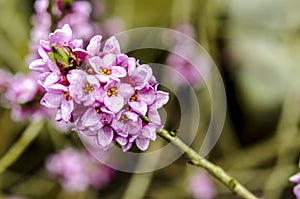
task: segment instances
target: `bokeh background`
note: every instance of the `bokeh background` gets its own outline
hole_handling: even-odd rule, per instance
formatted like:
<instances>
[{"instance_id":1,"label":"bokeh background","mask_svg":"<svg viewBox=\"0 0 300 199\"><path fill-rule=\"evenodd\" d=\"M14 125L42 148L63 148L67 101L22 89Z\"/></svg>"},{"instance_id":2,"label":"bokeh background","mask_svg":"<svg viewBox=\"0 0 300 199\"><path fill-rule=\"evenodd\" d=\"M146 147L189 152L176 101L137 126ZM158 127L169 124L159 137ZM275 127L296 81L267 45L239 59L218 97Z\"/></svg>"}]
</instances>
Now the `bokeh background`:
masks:
<instances>
[{"instance_id":1,"label":"bokeh background","mask_svg":"<svg viewBox=\"0 0 300 199\"><path fill-rule=\"evenodd\" d=\"M207 158L219 165L257 195L269 199L284 199L295 198L292 192L293 183L289 182L289 177L298 171L299 150L300 76L300 0L290 0L241 1L235 0L142 0L92 0L93 12L91 16L95 23L101 24L106 34L141 27L161 27L174 29L183 24L188 24L194 30L194 38L204 47L218 67L224 82L227 98L227 114L225 124L220 139ZM57 178L53 178L47 171L45 164L50 155L68 147L80 150L85 149L77 135L72 133L61 133L54 128L50 120L42 129L38 136L27 148L14 164L0 175L0 198L18 197L25 198L145 198L151 199L170 198L182 199L187 198L205 199L218 198L236 198L227 188L200 169L189 165L183 157L167 167L151 173L137 174L114 171L107 183L99 188L89 187L79 192L69 192L62 187ZM29 52L28 47L32 25L30 19L34 11L33 7L34 1L0 0L0 67L13 73L30 71L24 59ZM0 107L0 157L2 157L19 138L30 123L30 121L17 122L11 119L11 109ZM200 123L199 135L193 144L194 148L199 149L203 136L200 131L209 123L210 111L205 109L205 102L209 103L209 96L204 85L203 88L197 88L204 108ZM142 63L158 62L165 64L168 54L158 51L140 53L132 54L138 56Z\"/></svg>"}]
</instances>

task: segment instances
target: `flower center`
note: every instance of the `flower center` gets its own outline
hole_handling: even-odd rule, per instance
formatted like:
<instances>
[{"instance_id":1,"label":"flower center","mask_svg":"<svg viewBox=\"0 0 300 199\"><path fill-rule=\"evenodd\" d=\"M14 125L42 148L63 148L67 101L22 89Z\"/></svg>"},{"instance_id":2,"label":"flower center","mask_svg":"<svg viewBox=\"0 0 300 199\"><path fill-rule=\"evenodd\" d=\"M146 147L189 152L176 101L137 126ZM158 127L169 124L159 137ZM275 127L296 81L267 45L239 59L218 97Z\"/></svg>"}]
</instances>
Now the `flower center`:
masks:
<instances>
[{"instance_id":1,"label":"flower center","mask_svg":"<svg viewBox=\"0 0 300 199\"><path fill-rule=\"evenodd\" d=\"M93 90L94 92L94 89L92 85L88 83L86 83L84 88L84 92L88 94L92 92Z\"/></svg>"},{"instance_id":2,"label":"flower center","mask_svg":"<svg viewBox=\"0 0 300 199\"><path fill-rule=\"evenodd\" d=\"M101 112L100 108L96 107L95 110L98 114L99 113Z\"/></svg>"},{"instance_id":3,"label":"flower center","mask_svg":"<svg viewBox=\"0 0 300 199\"><path fill-rule=\"evenodd\" d=\"M122 115L119 120L120 122L125 123L130 119L125 115Z\"/></svg>"},{"instance_id":4,"label":"flower center","mask_svg":"<svg viewBox=\"0 0 300 199\"><path fill-rule=\"evenodd\" d=\"M64 95L65 99L68 101L72 99L72 98L69 93L70 92L65 92Z\"/></svg>"},{"instance_id":5,"label":"flower center","mask_svg":"<svg viewBox=\"0 0 300 199\"><path fill-rule=\"evenodd\" d=\"M99 69L99 72L103 75L110 75L111 74L111 70L110 70L106 68L102 69Z\"/></svg>"},{"instance_id":6,"label":"flower center","mask_svg":"<svg viewBox=\"0 0 300 199\"><path fill-rule=\"evenodd\" d=\"M130 102L133 102L137 100L138 94L135 94L130 97Z\"/></svg>"},{"instance_id":7,"label":"flower center","mask_svg":"<svg viewBox=\"0 0 300 199\"><path fill-rule=\"evenodd\" d=\"M114 96L116 96L118 92L118 90L114 87L109 89L108 88L107 94L109 97Z\"/></svg>"}]
</instances>

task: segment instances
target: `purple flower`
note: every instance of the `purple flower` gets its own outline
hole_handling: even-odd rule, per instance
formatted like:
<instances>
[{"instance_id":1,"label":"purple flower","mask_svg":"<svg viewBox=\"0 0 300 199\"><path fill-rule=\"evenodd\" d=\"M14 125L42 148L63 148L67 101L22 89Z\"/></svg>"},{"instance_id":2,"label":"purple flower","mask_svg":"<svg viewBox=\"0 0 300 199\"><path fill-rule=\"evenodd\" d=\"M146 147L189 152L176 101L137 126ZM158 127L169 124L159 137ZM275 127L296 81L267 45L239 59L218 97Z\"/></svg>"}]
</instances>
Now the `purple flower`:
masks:
<instances>
[{"instance_id":1,"label":"purple flower","mask_svg":"<svg viewBox=\"0 0 300 199\"><path fill-rule=\"evenodd\" d=\"M95 76L91 75L88 75L85 71L79 70L76 69L69 72L67 76L68 82L70 83L69 87L70 95L77 104L83 103L84 106L88 106L94 104L96 99L95 98L95 92L97 92L100 87L100 83Z\"/></svg>"},{"instance_id":2,"label":"purple flower","mask_svg":"<svg viewBox=\"0 0 300 199\"><path fill-rule=\"evenodd\" d=\"M51 17L49 13L47 13L47 9L49 5L49 1L47 0L37 0L34 5L35 13L32 17L31 20L32 25L33 23L33 27L31 31L30 49L30 53L26 58L27 63L29 63L35 59L39 59L38 50L38 45L40 40L43 39L47 39L48 36L50 32L51 21Z\"/></svg>"},{"instance_id":3,"label":"purple flower","mask_svg":"<svg viewBox=\"0 0 300 199\"><path fill-rule=\"evenodd\" d=\"M175 39L176 43L173 49L174 52L180 53L180 55L171 53L166 60L167 65L172 67L184 77L183 79L176 76L170 76L170 80L174 84L180 86L187 86L190 84L195 87L199 88L203 86L204 77L208 75L210 68L210 64L206 57L198 53L198 52L194 45L190 41L186 39L181 35L177 35ZM182 24L175 28L175 30L179 31L194 39L195 37L195 31L193 27L189 24Z\"/></svg>"},{"instance_id":4,"label":"purple flower","mask_svg":"<svg viewBox=\"0 0 300 199\"><path fill-rule=\"evenodd\" d=\"M121 18L115 17L111 17L113 18L109 18L102 23L101 26L101 32L102 34L105 38L113 36L117 34L118 33L122 32L124 29L124 22Z\"/></svg>"},{"instance_id":5,"label":"purple flower","mask_svg":"<svg viewBox=\"0 0 300 199\"><path fill-rule=\"evenodd\" d=\"M10 72L0 69L0 104L6 107L7 106L9 106L9 101L5 96L5 94L10 87L10 83L12 82L13 76Z\"/></svg>"},{"instance_id":6,"label":"purple flower","mask_svg":"<svg viewBox=\"0 0 300 199\"><path fill-rule=\"evenodd\" d=\"M72 30L68 25L64 25L62 29L58 29L49 35L48 41L40 41L39 52L42 59L35 60L30 64L30 68L40 72L39 83L46 91L46 92L40 103L48 108L53 108L57 110L56 119L68 122L75 122L76 126L73 130L88 135L99 146L103 149L107 148L114 142L118 143L124 151L129 150L134 142L140 150L146 150L151 140L155 141L156 133L162 126L157 109L162 107L168 100L168 94L161 91L157 91L157 83L150 67L145 64L140 65L136 59L121 53L118 41L113 37L107 40L102 51L100 49L102 36L98 35L92 37L86 49L83 49L80 40L73 38ZM141 116L148 116L152 122L146 123L142 121Z\"/></svg>"},{"instance_id":7,"label":"purple flower","mask_svg":"<svg viewBox=\"0 0 300 199\"><path fill-rule=\"evenodd\" d=\"M141 65L137 65L136 67L132 68L130 68L131 70L128 77L127 75L122 81L126 82L132 85L136 90L140 90L143 88L148 86L149 82L152 77L152 70L149 65L143 64Z\"/></svg>"},{"instance_id":8,"label":"purple flower","mask_svg":"<svg viewBox=\"0 0 300 199\"><path fill-rule=\"evenodd\" d=\"M38 48L38 52L41 58L42 59L37 59L30 63L29 68L32 70L39 72L53 71L54 72L65 72L64 69L66 68L62 68L61 63L59 66L54 62L58 61L62 62L64 57L70 55L74 55L77 49L81 49L83 44L81 39L73 39L73 34L71 29L69 25L67 24L60 29L55 29L54 33L50 33L47 41L45 40L40 40ZM51 52L53 57L49 57ZM67 49L64 47L68 46L68 48ZM61 56L58 59L57 56ZM57 53L58 50L62 50L58 52ZM60 52L62 51L67 51L65 52ZM59 48L54 48L57 47Z\"/></svg>"},{"instance_id":9,"label":"purple flower","mask_svg":"<svg viewBox=\"0 0 300 199\"><path fill-rule=\"evenodd\" d=\"M119 112L117 116L113 121L111 125L115 131L116 131L117 135L115 139L121 146L123 150L124 151L129 150L127 149L131 148L132 144L139 135L142 128L142 121L138 114L135 113L130 111L124 110L123 110Z\"/></svg>"},{"instance_id":10,"label":"purple flower","mask_svg":"<svg viewBox=\"0 0 300 199\"><path fill-rule=\"evenodd\" d=\"M121 78L126 76L126 71L123 67L117 66L116 65L116 56L112 54L105 54L102 59L100 57L96 56L90 58L89 61L90 64L93 69L97 75L96 76L99 80L101 83L105 83L109 82L110 79L117 81Z\"/></svg>"},{"instance_id":11,"label":"purple flower","mask_svg":"<svg viewBox=\"0 0 300 199\"><path fill-rule=\"evenodd\" d=\"M150 140L155 141L156 137L156 131L160 129L157 129L157 126L152 123L150 123L144 126L143 127L140 134L139 135L136 139L135 142L138 148L144 151L145 150L147 149L150 143Z\"/></svg>"},{"instance_id":12,"label":"purple flower","mask_svg":"<svg viewBox=\"0 0 300 199\"><path fill-rule=\"evenodd\" d=\"M144 88L141 90L137 90L135 94L131 96L128 102L128 104L132 109L133 110L141 115L146 115L148 109L148 105L149 106L155 102L156 96L156 92L153 88L149 87L148 88Z\"/></svg>"},{"instance_id":13,"label":"purple flower","mask_svg":"<svg viewBox=\"0 0 300 199\"><path fill-rule=\"evenodd\" d=\"M9 89L6 90L5 96L9 104L12 109L12 118L18 121L26 119L38 120L48 118L51 112L47 109L39 105L39 100L43 94L43 90L37 83L37 75L33 73L26 74L28 75L20 74L16 74L11 80Z\"/></svg>"},{"instance_id":14,"label":"purple flower","mask_svg":"<svg viewBox=\"0 0 300 199\"><path fill-rule=\"evenodd\" d=\"M97 25L92 23L90 19L90 17L92 10L92 6L90 2L86 1L74 1L70 6L70 7L66 15L62 18L60 20L57 25L58 29L59 28L63 27L64 24L69 24L72 29L73 29L74 35L77 38L81 38L86 42L95 34L97 29L98 29ZM59 8L58 10L58 14L59 16L62 11L63 7L63 2L60 0L56 0Z\"/></svg>"},{"instance_id":15,"label":"purple flower","mask_svg":"<svg viewBox=\"0 0 300 199\"><path fill-rule=\"evenodd\" d=\"M108 183L113 173L111 169L105 166L98 163L85 151L81 152L71 148L68 148L63 150L56 154L52 155L48 158L46 162L46 166L47 170L51 176L58 178L61 185L64 189L70 192L78 192L83 191L90 186L98 189L102 187Z\"/></svg>"},{"instance_id":16,"label":"purple flower","mask_svg":"<svg viewBox=\"0 0 300 199\"><path fill-rule=\"evenodd\" d=\"M104 96L103 101L108 110L109 110L115 113L119 112L124 106L127 99L129 99L134 93L134 89L128 84L114 81L110 81L104 88Z\"/></svg>"},{"instance_id":17,"label":"purple flower","mask_svg":"<svg viewBox=\"0 0 300 199\"><path fill-rule=\"evenodd\" d=\"M300 199L300 172L294 175L289 178L290 181L297 184L293 189L294 195L295 195L297 199ZM299 165L300 167L300 162Z\"/></svg>"},{"instance_id":18,"label":"purple flower","mask_svg":"<svg viewBox=\"0 0 300 199\"><path fill-rule=\"evenodd\" d=\"M57 91L47 92L41 100L41 104L48 108L53 109L57 109L56 120L60 121L61 120L65 120L63 121L67 122L71 121L72 116L72 112L74 109L74 103L68 91L58 90Z\"/></svg>"},{"instance_id":19,"label":"purple flower","mask_svg":"<svg viewBox=\"0 0 300 199\"><path fill-rule=\"evenodd\" d=\"M81 132L86 134L90 136L94 136L96 138L97 142L101 147L102 148L106 148L112 143L114 135L113 129L110 127L113 117L114 119L114 114L109 112L108 113L104 106L101 111L101 108L89 108L83 115L76 125L75 131L80 132Z\"/></svg>"},{"instance_id":20,"label":"purple flower","mask_svg":"<svg viewBox=\"0 0 300 199\"><path fill-rule=\"evenodd\" d=\"M201 172L196 174L195 174L191 177L190 182L190 188L189 186L190 191L195 199L212 199L215 197L216 193L216 191L212 182L209 176L206 172Z\"/></svg>"},{"instance_id":21,"label":"purple flower","mask_svg":"<svg viewBox=\"0 0 300 199\"><path fill-rule=\"evenodd\" d=\"M98 35L94 36L93 36L90 41L86 49L87 49L88 52L92 55L98 55L100 53L100 49L101 45L102 36Z\"/></svg>"}]
</instances>

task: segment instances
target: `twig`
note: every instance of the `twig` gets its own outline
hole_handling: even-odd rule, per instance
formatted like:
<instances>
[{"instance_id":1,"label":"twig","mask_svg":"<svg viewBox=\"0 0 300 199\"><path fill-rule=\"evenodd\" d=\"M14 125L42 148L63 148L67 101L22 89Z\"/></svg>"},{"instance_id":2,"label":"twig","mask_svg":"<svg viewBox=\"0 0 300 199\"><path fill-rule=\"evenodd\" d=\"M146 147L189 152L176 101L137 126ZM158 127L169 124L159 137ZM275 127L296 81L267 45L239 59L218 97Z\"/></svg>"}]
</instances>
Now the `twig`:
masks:
<instances>
[{"instance_id":1,"label":"twig","mask_svg":"<svg viewBox=\"0 0 300 199\"><path fill-rule=\"evenodd\" d=\"M25 150L28 146L38 135L45 123L45 121L41 121L36 123L31 123L26 129L21 136L16 142L0 160L0 175L10 166L16 161Z\"/></svg>"},{"instance_id":2,"label":"twig","mask_svg":"<svg viewBox=\"0 0 300 199\"><path fill-rule=\"evenodd\" d=\"M171 135L169 131L163 128L159 132L158 130L158 135L159 135L166 140L171 143L179 149L184 152L186 156L190 163L196 166L202 167L213 175L220 181L225 185L234 193L240 197L244 199L259 199L255 196L248 190L235 179L227 174L222 168L210 162L203 157L201 156L194 150L187 145L176 136Z\"/></svg>"}]
</instances>

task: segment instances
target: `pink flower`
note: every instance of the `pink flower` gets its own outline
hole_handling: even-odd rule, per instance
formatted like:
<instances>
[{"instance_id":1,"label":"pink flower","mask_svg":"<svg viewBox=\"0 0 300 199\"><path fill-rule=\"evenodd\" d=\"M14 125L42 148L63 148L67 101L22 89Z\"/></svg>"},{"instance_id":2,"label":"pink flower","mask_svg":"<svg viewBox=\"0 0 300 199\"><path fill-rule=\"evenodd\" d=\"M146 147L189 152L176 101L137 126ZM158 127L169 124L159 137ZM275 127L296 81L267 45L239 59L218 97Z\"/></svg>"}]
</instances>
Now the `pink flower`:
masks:
<instances>
[{"instance_id":1,"label":"pink flower","mask_svg":"<svg viewBox=\"0 0 300 199\"><path fill-rule=\"evenodd\" d=\"M188 86L188 84L197 88L199 88L203 86L204 77L208 75L210 68L209 60L205 56L199 55L199 53L195 47L190 41L186 39L181 35L177 35L175 39L176 43L173 49L176 52L180 54L180 55L172 53L167 57L166 62L169 66L173 68L183 76L183 78L180 78L171 76L170 79L173 84L180 86ZM196 34L194 29L192 25L188 24L182 24L175 28L175 30L179 31L194 39Z\"/></svg>"},{"instance_id":2,"label":"pink flower","mask_svg":"<svg viewBox=\"0 0 300 199\"><path fill-rule=\"evenodd\" d=\"M61 121L59 120L63 120L66 122L71 121L72 117L72 113L75 107L74 106L74 102L71 97L68 91L58 90L57 91L47 92L41 100L41 104L48 108L53 109L57 109L56 120Z\"/></svg>"},{"instance_id":3,"label":"pink flower","mask_svg":"<svg viewBox=\"0 0 300 199\"><path fill-rule=\"evenodd\" d=\"M86 134L90 136L95 136L98 144L99 144L101 148L105 149L112 143L114 135L114 132L110 125L111 125L112 119L114 118L114 114L112 113L104 112L105 108L102 109L98 108L89 108L83 115L76 125L75 131L80 132L81 132Z\"/></svg>"},{"instance_id":4,"label":"pink flower","mask_svg":"<svg viewBox=\"0 0 300 199\"><path fill-rule=\"evenodd\" d=\"M294 195L295 195L297 199L300 199L300 172L294 175L289 178L290 181L297 184L293 189ZM300 167L300 162L299 165Z\"/></svg>"},{"instance_id":5,"label":"pink flower","mask_svg":"<svg viewBox=\"0 0 300 199\"><path fill-rule=\"evenodd\" d=\"M100 83L95 76L91 75L89 75L84 71L76 69L70 71L67 76L68 82L70 83L69 87L70 95L75 102L79 104L83 102L83 105L88 106L94 104L96 100L96 93L99 88L100 90Z\"/></svg>"},{"instance_id":6,"label":"pink flower","mask_svg":"<svg viewBox=\"0 0 300 199\"><path fill-rule=\"evenodd\" d=\"M9 89L7 89L5 96L9 104L12 109L12 118L18 121L26 119L38 120L48 118L51 114L50 110L47 109L39 104L39 100L44 92L42 88L37 84L37 75L33 73L26 74L28 75L20 74L16 74L11 80L9 85Z\"/></svg>"},{"instance_id":7,"label":"pink flower","mask_svg":"<svg viewBox=\"0 0 300 199\"><path fill-rule=\"evenodd\" d=\"M9 101L5 96L5 94L10 87L10 83L12 82L13 76L10 72L0 69L0 104L6 107L9 106Z\"/></svg>"},{"instance_id":8,"label":"pink flower","mask_svg":"<svg viewBox=\"0 0 300 199\"><path fill-rule=\"evenodd\" d=\"M39 58L38 51L38 45L40 40L43 39L47 39L48 36L50 32L51 22L51 17L49 13L48 14L47 9L49 5L49 1L47 0L37 0L34 5L35 13L32 17L31 20L33 27L31 31L30 49L30 53L26 58L27 63L29 63L33 60Z\"/></svg>"},{"instance_id":9,"label":"pink flower","mask_svg":"<svg viewBox=\"0 0 300 199\"><path fill-rule=\"evenodd\" d=\"M192 194L195 199L212 199L215 197L216 193L216 191L212 182L208 174L204 172L200 172L200 173L195 174L191 177L190 182L190 186L189 188Z\"/></svg>"},{"instance_id":10,"label":"pink flower","mask_svg":"<svg viewBox=\"0 0 300 199\"><path fill-rule=\"evenodd\" d=\"M70 26L67 24L60 29L56 29L54 33L49 34L48 40L40 40L38 48L38 52L41 58L42 59L37 59L30 63L29 66L30 69L39 72L45 72L49 71L54 72L60 72L64 74L68 72L66 67L72 67L70 66L77 64L76 59L75 61L76 55L76 49L81 49L83 44L81 39L73 39L73 35ZM73 56L73 60L63 60L67 56ZM69 61L70 63L65 63ZM73 64L71 65L66 65L68 64ZM68 48L64 47L68 46ZM51 53L51 58L50 56Z\"/></svg>"},{"instance_id":11,"label":"pink flower","mask_svg":"<svg viewBox=\"0 0 300 199\"><path fill-rule=\"evenodd\" d=\"M100 57L96 56L90 58L89 61L89 62L91 66L94 70L97 75L96 76L99 80L101 83L105 83L109 82L110 79L118 81L119 79L126 76L126 71L123 67L117 66L116 65L116 56L112 54L105 54L102 59Z\"/></svg>"},{"instance_id":12,"label":"pink flower","mask_svg":"<svg viewBox=\"0 0 300 199\"><path fill-rule=\"evenodd\" d=\"M49 4L49 0L37 0L34 5L35 13L32 17L32 22L33 28L31 32L30 50L32 50L26 59L29 64L33 60L40 58L38 51L38 45L40 40L46 40L49 34L51 26L58 28L63 28L64 24L69 24L74 31L75 37L79 37L83 39L84 45L99 29L98 25L91 22L90 17L92 10L92 6L90 2L86 1L81 1L67 2L60 0L56 0ZM52 20L51 16L57 20Z\"/></svg>"},{"instance_id":13,"label":"pink flower","mask_svg":"<svg viewBox=\"0 0 300 199\"><path fill-rule=\"evenodd\" d=\"M73 38L72 30L68 25L64 25L62 29L58 29L49 35L48 40L40 42L39 51L42 58L34 61L30 64L30 68L40 72L39 84L47 91L41 101L41 105L57 110L56 119L68 122L75 122L76 126L74 130L80 133L84 133L92 138L98 146L104 149L108 148L113 142L118 143L124 151L129 150L134 142L142 150L146 150L151 140L155 141L156 133L162 126L157 109L162 107L168 100L168 94L161 91L157 91L158 84L153 76L151 67L145 64L140 65L137 60L133 58L121 53L118 41L113 37L107 40L102 51L100 49L102 36L98 35L92 37L86 49L83 49L80 40ZM152 119L149 124L142 121L141 116L147 116Z\"/></svg>"},{"instance_id":14,"label":"pink flower","mask_svg":"<svg viewBox=\"0 0 300 199\"><path fill-rule=\"evenodd\" d=\"M71 28L72 28L74 32L74 36L77 38L82 38L84 42L86 42L95 34L97 29L97 25L92 23L90 19L90 17L92 10L92 6L90 2L86 1L74 1L70 6L69 10L65 16L61 18L57 25L58 29L59 28L63 27L64 24L69 24ZM60 15L64 8L64 3L60 0L56 0L56 1L58 5L58 14Z\"/></svg>"},{"instance_id":15,"label":"pink flower","mask_svg":"<svg viewBox=\"0 0 300 199\"><path fill-rule=\"evenodd\" d=\"M106 185L109 181L113 173L111 169L97 162L86 152L81 152L71 148L68 148L63 150L56 154L52 155L47 159L46 164L46 168L50 175L57 178L61 185L64 189L70 192L78 192L83 191L90 186L95 187L93 188L98 189Z\"/></svg>"},{"instance_id":16,"label":"pink flower","mask_svg":"<svg viewBox=\"0 0 300 199\"><path fill-rule=\"evenodd\" d=\"M139 135L141 131L142 127L142 121L138 114L135 113L130 111L123 110L119 112L117 116L113 121L111 125L115 131L117 135L115 139L121 146L123 150L124 151L129 150L127 149L131 148L132 144Z\"/></svg>"}]
</instances>

